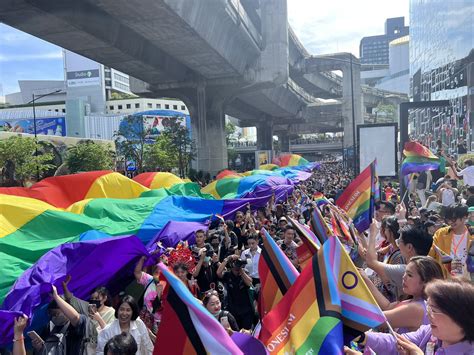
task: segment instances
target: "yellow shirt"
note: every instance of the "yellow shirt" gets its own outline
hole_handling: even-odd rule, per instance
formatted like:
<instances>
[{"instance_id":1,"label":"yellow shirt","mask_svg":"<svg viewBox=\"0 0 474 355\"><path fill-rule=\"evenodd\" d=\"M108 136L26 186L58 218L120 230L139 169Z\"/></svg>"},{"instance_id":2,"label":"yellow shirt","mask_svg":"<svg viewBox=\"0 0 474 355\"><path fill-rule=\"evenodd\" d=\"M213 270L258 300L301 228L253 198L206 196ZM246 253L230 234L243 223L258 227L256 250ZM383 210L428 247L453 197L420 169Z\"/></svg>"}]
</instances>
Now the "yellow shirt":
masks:
<instances>
[{"instance_id":1,"label":"yellow shirt","mask_svg":"<svg viewBox=\"0 0 474 355\"><path fill-rule=\"evenodd\" d=\"M451 229L451 227L444 227L436 231L433 238L433 245L428 255L432 257L442 266L443 273L446 278L448 275L448 271L442 263L441 257L435 249L434 244L443 252L448 255L451 255L452 241L454 233ZM467 243L468 250L470 245L474 239L474 235L469 235Z\"/></svg>"}]
</instances>

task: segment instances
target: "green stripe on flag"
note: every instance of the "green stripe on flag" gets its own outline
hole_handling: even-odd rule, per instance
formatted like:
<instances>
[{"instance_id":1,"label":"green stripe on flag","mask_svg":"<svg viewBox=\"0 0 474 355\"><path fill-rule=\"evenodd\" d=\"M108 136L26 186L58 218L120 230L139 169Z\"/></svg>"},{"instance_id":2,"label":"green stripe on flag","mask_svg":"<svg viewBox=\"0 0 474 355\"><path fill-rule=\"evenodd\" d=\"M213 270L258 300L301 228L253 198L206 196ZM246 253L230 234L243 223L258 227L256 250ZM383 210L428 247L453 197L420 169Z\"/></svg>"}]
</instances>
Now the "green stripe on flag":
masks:
<instances>
[{"instance_id":1,"label":"green stripe on flag","mask_svg":"<svg viewBox=\"0 0 474 355\"><path fill-rule=\"evenodd\" d=\"M341 321L340 319L328 316L324 316L319 318L315 325L314 325L304 343L297 349L296 354L318 354L323 343L327 336Z\"/></svg>"}]
</instances>

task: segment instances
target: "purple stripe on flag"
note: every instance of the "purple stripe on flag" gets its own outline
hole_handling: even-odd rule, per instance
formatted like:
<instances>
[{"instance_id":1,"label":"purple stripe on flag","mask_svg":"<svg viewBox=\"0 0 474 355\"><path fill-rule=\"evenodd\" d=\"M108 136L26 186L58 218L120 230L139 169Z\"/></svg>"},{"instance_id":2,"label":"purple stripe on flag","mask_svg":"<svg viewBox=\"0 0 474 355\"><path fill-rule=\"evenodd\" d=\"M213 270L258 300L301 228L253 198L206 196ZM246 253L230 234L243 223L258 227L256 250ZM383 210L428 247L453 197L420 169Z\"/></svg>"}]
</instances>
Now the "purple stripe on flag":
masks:
<instances>
[{"instance_id":1,"label":"purple stripe on flag","mask_svg":"<svg viewBox=\"0 0 474 355\"><path fill-rule=\"evenodd\" d=\"M385 317L379 314L375 313L351 303L349 303L343 300L341 300L341 307L343 310L347 310L355 313L369 320L383 323L384 322L386 321Z\"/></svg>"}]
</instances>

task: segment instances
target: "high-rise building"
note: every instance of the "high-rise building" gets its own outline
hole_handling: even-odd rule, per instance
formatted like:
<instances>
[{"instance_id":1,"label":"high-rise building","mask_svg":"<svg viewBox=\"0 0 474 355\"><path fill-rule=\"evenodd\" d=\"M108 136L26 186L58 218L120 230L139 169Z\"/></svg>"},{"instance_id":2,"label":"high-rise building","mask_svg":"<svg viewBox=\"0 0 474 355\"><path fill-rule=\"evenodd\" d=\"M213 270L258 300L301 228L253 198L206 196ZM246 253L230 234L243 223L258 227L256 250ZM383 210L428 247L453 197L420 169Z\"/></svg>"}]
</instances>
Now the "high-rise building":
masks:
<instances>
[{"instance_id":1,"label":"high-rise building","mask_svg":"<svg viewBox=\"0 0 474 355\"><path fill-rule=\"evenodd\" d=\"M399 17L395 18L390 18L385 21L385 33L381 35L363 37L360 42L359 53L361 64L389 64L389 43L394 40L409 34L409 27L404 24L404 17Z\"/></svg>"},{"instance_id":2,"label":"high-rise building","mask_svg":"<svg viewBox=\"0 0 474 355\"><path fill-rule=\"evenodd\" d=\"M473 30L474 6L472 0L445 1L441 0L410 0L410 62L411 96L414 101L450 100L451 105L445 108L413 110L410 115L410 134L421 140L427 145L434 149L438 140L442 141L445 148L451 153L456 153L457 144L459 140L467 140L469 150L474 149L472 132L473 126L474 88L474 35Z\"/></svg>"}]
</instances>

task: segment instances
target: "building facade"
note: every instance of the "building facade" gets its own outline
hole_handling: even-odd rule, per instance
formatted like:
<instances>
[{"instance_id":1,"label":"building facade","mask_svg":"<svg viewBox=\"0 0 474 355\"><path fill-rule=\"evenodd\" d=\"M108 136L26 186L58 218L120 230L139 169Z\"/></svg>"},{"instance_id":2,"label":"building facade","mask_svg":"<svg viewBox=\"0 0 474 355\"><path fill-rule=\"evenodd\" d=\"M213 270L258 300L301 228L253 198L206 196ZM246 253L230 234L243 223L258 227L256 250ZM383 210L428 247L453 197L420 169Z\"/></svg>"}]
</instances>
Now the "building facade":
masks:
<instances>
[{"instance_id":1,"label":"building facade","mask_svg":"<svg viewBox=\"0 0 474 355\"><path fill-rule=\"evenodd\" d=\"M412 136L422 141L435 150L439 139L449 153L456 153L457 144L461 140L467 141L468 148L472 151L474 141L472 136L474 96L474 39L473 29L474 7L472 0L445 1L441 0L410 0L410 7L411 31L410 38L410 65L411 97L413 101L450 100L450 106L443 108L411 110L409 131Z\"/></svg>"},{"instance_id":2,"label":"building facade","mask_svg":"<svg viewBox=\"0 0 474 355\"><path fill-rule=\"evenodd\" d=\"M399 17L395 18L390 18L385 21L385 34L365 37L360 40L359 55L361 64L389 64L389 43L394 40L409 34L409 27L404 25L404 17Z\"/></svg>"}]
</instances>

